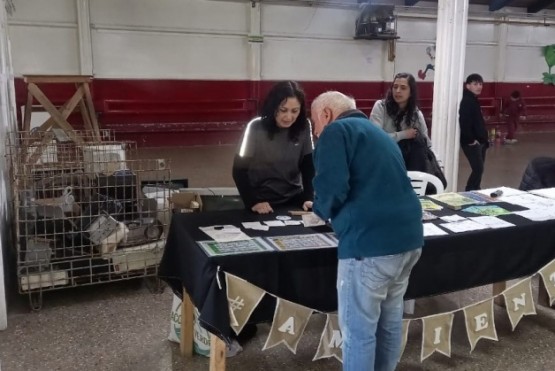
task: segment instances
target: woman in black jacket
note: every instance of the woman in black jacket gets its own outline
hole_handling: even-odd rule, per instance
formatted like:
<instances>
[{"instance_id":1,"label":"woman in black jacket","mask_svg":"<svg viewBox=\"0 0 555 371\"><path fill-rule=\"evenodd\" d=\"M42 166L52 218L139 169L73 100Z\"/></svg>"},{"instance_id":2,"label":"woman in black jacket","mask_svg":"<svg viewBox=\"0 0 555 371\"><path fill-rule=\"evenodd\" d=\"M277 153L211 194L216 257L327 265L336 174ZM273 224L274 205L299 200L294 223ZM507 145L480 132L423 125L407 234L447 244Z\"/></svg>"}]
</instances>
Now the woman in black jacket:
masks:
<instances>
[{"instance_id":1,"label":"woman in black jacket","mask_svg":"<svg viewBox=\"0 0 555 371\"><path fill-rule=\"evenodd\" d=\"M477 97L481 93L483 85L483 78L478 74L472 74L467 77L459 110L460 138L460 144L464 154L467 158L471 168L471 173L467 181L465 191L480 190L486 155L486 152L489 145L487 131L485 127L485 122L482 114L480 105Z\"/></svg>"}]
</instances>

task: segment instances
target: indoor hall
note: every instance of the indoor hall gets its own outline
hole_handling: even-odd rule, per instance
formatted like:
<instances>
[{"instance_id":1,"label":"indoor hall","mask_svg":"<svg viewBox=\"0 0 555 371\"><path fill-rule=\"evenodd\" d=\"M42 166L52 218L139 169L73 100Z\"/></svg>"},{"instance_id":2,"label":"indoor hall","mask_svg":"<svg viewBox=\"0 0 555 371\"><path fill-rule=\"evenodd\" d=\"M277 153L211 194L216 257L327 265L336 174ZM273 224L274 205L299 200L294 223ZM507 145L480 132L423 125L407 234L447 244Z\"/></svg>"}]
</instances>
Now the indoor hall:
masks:
<instances>
[{"instance_id":1,"label":"indoor hall","mask_svg":"<svg viewBox=\"0 0 555 371\"><path fill-rule=\"evenodd\" d=\"M55 110L58 126L66 120L77 128L92 126L122 141L131 141L139 149L126 160L147 165L153 160L159 175L170 172L173 180L187 179L190 187L234 187L230 172L234 150L246 123L258 114L266 93L276 81L294 79L304 87L308 103L324 90L339 90L354 97L358 107L368 115L376 101L385 97L395 73L409 72L418 80L419 104L448 179L453 179L450 190L462 190L469 171L464 155L453 156L453 148L458 148L457 115L464 76L478 71L485 81L479 100L488 130L503 136L506 120L503 110L511 92L520 90L529 108L517 135L519 142L510 146L494 145L488 152L483 187L517 186L529 159L541 155L554 156L555 101L551 54L555 32L555 5L543 0L392 0L384 7L367 7L356 0L254 0L125 0L4 0L0 15L0 105L2 141L13 131L42 127ZM198 356L185 363L177 345L168 342L172 296L167 286L161 294L152 278L71 288L63 272L55 272L66 287L56 288L47 279L41 311L31 312L27 295L16 294L18 289L28 292L29 282L13 272L27 262L14 263L14 253L26 260L28 256L12 239L17 221L11 206L14 199L7 161L0 161L0 222L1 237L0 254L6 271L0 273L0 364L3 370L202 370L208 368L208 359ZM455 317L451 359L435 353L423 363L419 362L422 325L416 320L411 325L408 344L399 368L410 370L491 370L554 370L552 353L553 311L538 307L538 316L525 317L513 333L503 308L495 307L499 342L481 340L471 354L460 312ZM270 326L260 324L258 335L246 344L243 352L227 361L229 370L340 370L335 359L312 362L326 318L314 314L294 356L283 345L262 352ZM457 294L418 300L413 318L455 309L491 296L489 286ZM65 82L43 90L51 105L30 84L61 78ZM89 251L85 260L107 267L110 263ZM117 170L125 170L118 148L113 154ZM84 269L76 269L87 278L95 276ZM1 145L0 160L10 151ZM539 285L537 275L533 282L535 293ZM70 113L69 106L78 107L78 112ZM72 255L63 264L74 264ZM7 316L3 281L7 292Z\"/></svg>"},{"instance_id":2,"label":"indoor hall","mask_svg":"<svg viewBox=\"0 0 555 371\"><path fill-rule=\"evenodd\" d=\"M138 279L130 281L46 292L43 297L43 308L36 312L30 311L27 295L16 294L13 281L8 281L8 329L0 332L0 356L3 371L133 370L137 371L208 370L208 359L197 355L190 359L182 359L178 344L168 341L172 292L167 286L162 294L153 292L156 286L151 280ZM513 332L504 309L496 305L495 310L498 341L481 339L471 354L461 312L456 313L452 335L452 350L451 359L437 353L420 363L422 325L419 320L412 322L407 345L398 370L470 370L545 371L555 369L555 358L552 347L555 337L555 310L537 306L537 315L524 317ZM270 328L270 324L259 324L256 336L245 344L243 352L227 360L227 370L340 370L339 362L332 358L312 362L326 318L321 314L314 314L311 319L294 355L283 345L262 351ZM138 155L170 158L174 177L188 177L193 186L229 186L231 181L231 157L235 146L211 148L166 148L141 150ZM484 187L508 186L517 188L528 161L537 156L555 156L555 132L521 134L517 145L492 145L488 152L484 181ZM452 310L491 297L491 285L456 293L417 300L414 318ZM459 170L459 189L464 186L464 180L469 172L466 162L462 158ZM192 167L180 160L186 157L196 165ZM537 296L538 282L537 275L532 284ZM215 152L219 154L213 158L206 154Z\"/></svg>"}]
</instances>

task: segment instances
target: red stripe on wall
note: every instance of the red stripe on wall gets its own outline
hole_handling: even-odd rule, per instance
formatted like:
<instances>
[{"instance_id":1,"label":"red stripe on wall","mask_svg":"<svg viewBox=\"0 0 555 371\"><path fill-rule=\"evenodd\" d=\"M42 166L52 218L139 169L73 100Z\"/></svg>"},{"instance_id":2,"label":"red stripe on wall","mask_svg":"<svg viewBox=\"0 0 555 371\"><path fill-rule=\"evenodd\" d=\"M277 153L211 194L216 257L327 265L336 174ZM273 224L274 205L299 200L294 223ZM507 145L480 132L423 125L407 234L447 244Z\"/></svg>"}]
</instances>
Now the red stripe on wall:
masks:
<instances>
[{"instance_id":1,"label":"red stripe on wall","mask_svg":"<svg viewBox=\"0 0 555 371\"><path fill-rule=\"evenodd\" d=\"M117 139L126 140L136 140L139 146L181 146L227 144L234 144L238 141L244 124L257 114L261 101L275 81L223 81L201 80L140 80L94 79L90 88L101 128L115 130ZM490 126L504 123L500 113L504 99L514 90L520 90L529 107L528 111L529 119L524 122L522 130L555 130L555 87L537 83L486 83L480 99ZM384 98L390 82L350 82L300 81L306 93L308 105L318 94L330 90L337 90L354 97L359 108L368 114L375 100ZM76 90L72 84L44 84L39 86L55 105L60 106L66 102ZM418 82L420 106L428 120L431 116L433 89L433 82ZM15 83L19 122L21 123L20 107L26 103L27 92L23 79L16 79ZM72 114L68 120L75 126L81 126L79 114Z\"/></svg>"}]
</instances>

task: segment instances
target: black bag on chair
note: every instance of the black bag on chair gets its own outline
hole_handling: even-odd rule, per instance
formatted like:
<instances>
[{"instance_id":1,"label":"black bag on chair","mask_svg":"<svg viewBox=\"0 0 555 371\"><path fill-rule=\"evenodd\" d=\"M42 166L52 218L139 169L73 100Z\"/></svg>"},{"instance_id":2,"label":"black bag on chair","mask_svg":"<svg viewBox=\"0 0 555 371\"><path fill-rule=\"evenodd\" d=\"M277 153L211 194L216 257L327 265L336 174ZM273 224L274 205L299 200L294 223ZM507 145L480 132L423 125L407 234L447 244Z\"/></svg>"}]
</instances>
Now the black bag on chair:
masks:
<instances>
[{"instance_id":1,"label":"black bag on chair","mask_svg":"<svg viewBox=\"0 0 555 371\"><path fill-rule=\"evenodd\" d=\"M407 171L417 171L426 172L427 155L426 154L427 145L426 140L418 136L413 139L403 139L398 142L405 164Z\"/></svg>"},{"instance_id":2,"label":"black bag on chair","mask_svg":"<svg viewBox=\"0 0 555 371\"><path fill-rule=\"evenodd\" d=\"M406 165L407 171L418 171L427 173L436 176L442 183L445 189L447 186L447 181L441 169L433 151L428 147L425 139L421 136L418 136L413 139L405 139L398 142L400 148ZM435 194L437 192L433 186L429 184L426 191L426 194Z\"/></svg>"},{"instance_id":3,"label":"black bag on chair","mask_svg":"<svg viewBox=\"0 0 555 371\"><path fill-rule=\"evenodd\" d=\"M435 176L440 179L445 189L447 186L447 181L433 151L427 146L426 153L426 168L425 172Z\"/></svg>"}]
</instances>

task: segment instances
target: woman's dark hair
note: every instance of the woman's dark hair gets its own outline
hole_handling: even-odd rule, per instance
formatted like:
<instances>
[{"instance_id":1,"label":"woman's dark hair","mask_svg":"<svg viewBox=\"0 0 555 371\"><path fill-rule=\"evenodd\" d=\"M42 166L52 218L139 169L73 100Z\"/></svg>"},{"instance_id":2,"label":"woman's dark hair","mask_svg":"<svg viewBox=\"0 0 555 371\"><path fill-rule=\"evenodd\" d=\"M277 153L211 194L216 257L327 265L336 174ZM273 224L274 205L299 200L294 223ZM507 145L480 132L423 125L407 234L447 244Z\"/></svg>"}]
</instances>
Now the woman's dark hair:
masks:
<instances>
[{"instance_id":1,"label":"woman's dark hair","mask_svg":"<svg viewBox=\"0 0 555 371\"><path fill-rule=\"evenodd\" d=\"M288 98L297 98L297 99L301 105L299 114L296 120L288 130L289 138L294 142L298 141L300 134L307 125L307 121L305 101L305 96L304 92L298 83L294 81L282 81L275 84L268 93L264 101L261 112L262 120L262 124L268 132L270 140L279 129L275 120L275 116L281 104Z\"/></svg>"},{"instance_id":2,"label":"woman's dark hair","mask_svg":"<svg viewBox=\"0 0 555 371\"><path fill-rule=\"evenodd\" d=\"M418 98L416 81L413 75L409 73L399 73L394 76L394 78L390 88L387 93L385 101L386 110L388 115L393 118L397 130L402 130L400 125L405 117L407 125L411 126L417 119L416 111L417 113L417 102ZM410 95L406 106L404 110L399 107L398 103L394 101L392 88L396 80L402 78L406 78L410 89Z\"/></svg>"},{"instance_id":3,"label":"woman's dark hair","mask_svg":"<svg viewBox=\"0 0 555 371\"><path fill-rule=\"evenodd\" d=\"M512 92L511 95L512 98L516 99L520 98L521 95L519 91L517 90L516 90Z\"/></svg>"}]
</instances>

